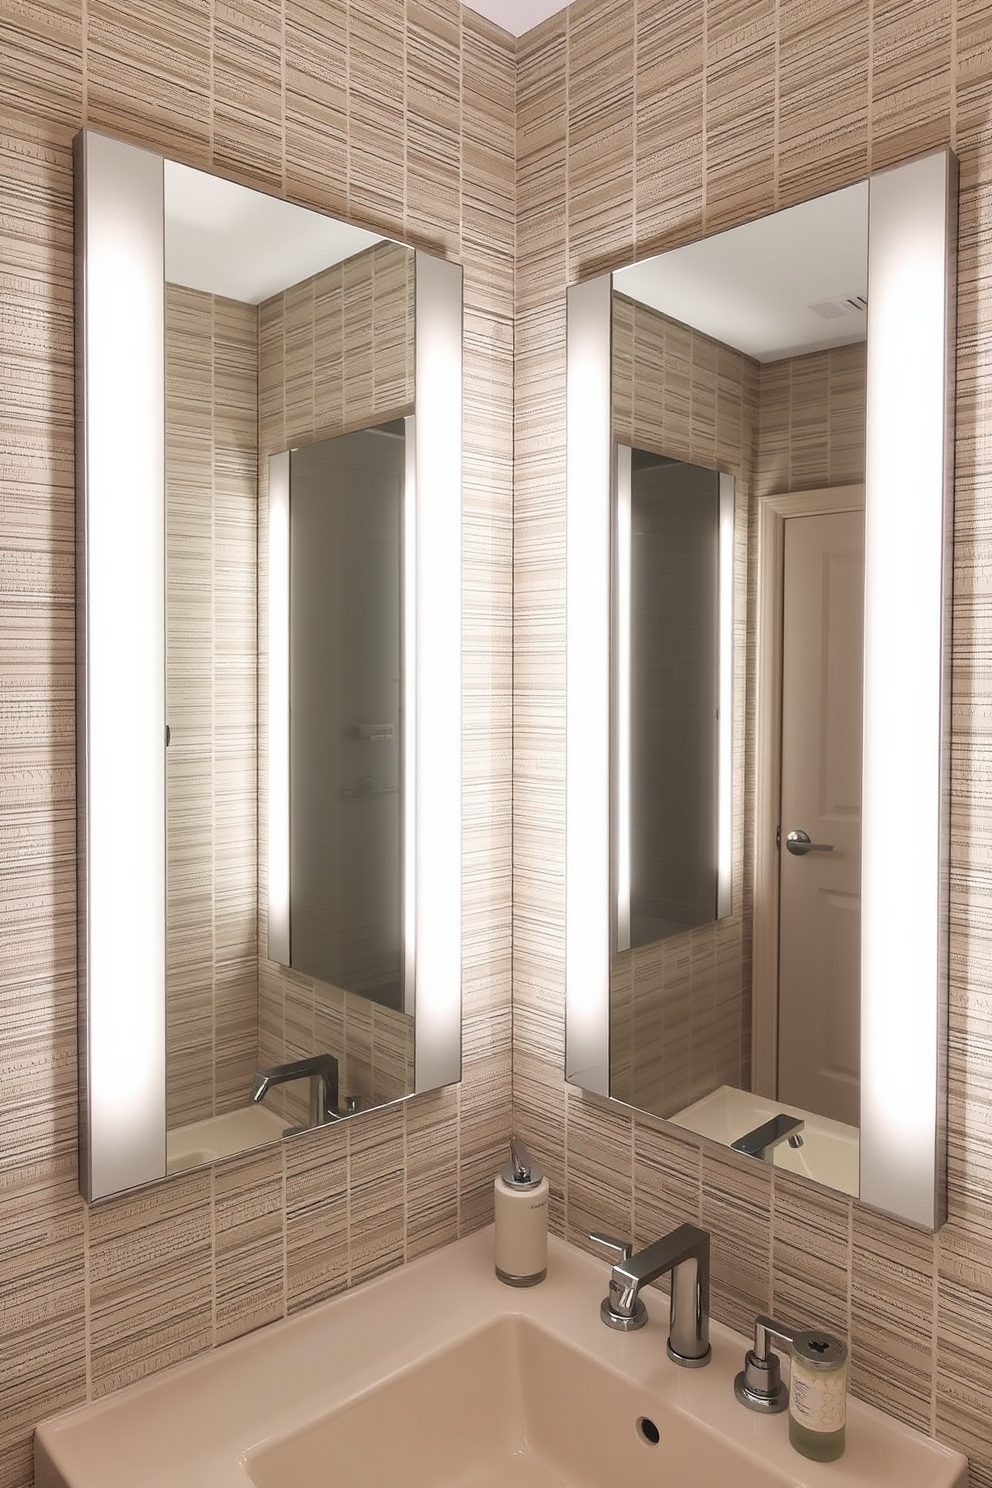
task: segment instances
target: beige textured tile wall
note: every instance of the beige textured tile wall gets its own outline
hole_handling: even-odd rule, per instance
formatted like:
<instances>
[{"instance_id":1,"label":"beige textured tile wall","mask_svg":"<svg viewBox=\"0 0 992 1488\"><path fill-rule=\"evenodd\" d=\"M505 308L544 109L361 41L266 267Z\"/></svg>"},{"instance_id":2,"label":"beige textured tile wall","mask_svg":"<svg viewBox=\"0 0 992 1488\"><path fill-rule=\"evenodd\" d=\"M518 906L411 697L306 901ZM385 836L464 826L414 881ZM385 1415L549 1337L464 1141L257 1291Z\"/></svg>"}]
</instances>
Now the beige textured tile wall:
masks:
<instances>
[{"instance_id":1,"label":"beige textured tile wall","mask_svg":"<svg viewBox=\"0 0 992 1488\"><path fill-rule=\"evenodd\" d=\"M295 446L407 415L415 402L414 353L415 258L409 248L383 242L259 305L259 375L261 391L258 432L260 491L266 501L268 456ZM271 962L267 956L267 906L265 894L267 855L267 530L263 519L259 534L259 897L258 1012L260 1068L301 1058L315 1052L328 1052L338 1057L340 1099L356 1095L365 1107L404 1096L413 1086L413 1026L410 1017ZM273 1090L271 1101L288 1119L302 1124L307 1118L307 1089L302 1081Z\"/></svg>"},{"instance_id":2,"label":"beige textured tile wall","mask_svg":"<svg viewBox=\"0 0 992 1488\"><path fill-rule=\"evenodd\" d=\"M521 40L518 50L518 220L516 470L514 1102L515 1122L549 1166L555 1225L578 1242L590 1222L647 1240L678 1219L698 1217L714 1231L716 1316L743 1327L759 1309L827 1317L852 1338L855 1390L970 1453L974 1485L992 1486L988 1399L992 1360L992 1025L990 1021L989 778L992 767L992 679L985 640L992 538L992 259L992 139L987 108L992 75L992 13L986 0L844 0L706 0L701 4L622 0L581 0ZM564 283L850 182L918 150L953 144L962 161L955 539L949 1222L936 1238L872 1215L858 1203L815 1195L797 1181L655 1129L649 1120L606 1109L563 1088L564 438Z\"/></svg>"},{"instance_id":3,"label":"beige textured tile wall","mask_svg":"<svg viewBox=\"0 0 992 1488\"><path fill-rule=\"evenodd\" d=\"M694 1212L715 1229L718 1314L742 1322L757 1305L855 1320L856 1386L972 1452L976 1484L992 1484L986 1419L992 1321L992 1056L990 914L983 867L992 839L986 784L992 761L990 677L981 643L992 523L989 446L992 297L987 239L992 187L989 0L667 3L577 4L519 45L515 114L513 48L509 40L454 4L242 0L229 4L12 0L0 16L6 87L0 100L0 284L5 320L0 379L0 676L4 1038L0 1061L0 1191L6 1223L0 1277L3 1344L0 1485L30 1483L30 1425L41 1415L119 1384L482 1222L507 1112L509 1065L510 478L516 435L515 612L515 1115L554 1176L553 1222L576 1236L586 1220L651 1235ZM444 250L466 263L466 499L465 1084L333 1134L325 1133L86 1212L75 1195L71 134L84 121ZM570 1096L562 1086L563 523L564 282L852 179L914 151L952 140L963 159L956 542L951 1220L937 1240L698 1149L693 1143ZM514 325L517 419L510 423Z\"/></svg>"},{"instance_id":4,"label":"beige textured tile wall","mask_svg":"<svg viewBox=\"0 0 992 1488\"><path fill-rule=\"evenodd\" d=\"M215 0L12 0L0 10L0 296L4 328L0 363L0 571L0 1001L0 1203L4 1217L0 1277L0 1486L26 1488L31 1480L31 1427L39 1419L299 1307L484 1223L491 1214L492 1177L510 1124L510 602L514 201L513 47L507 37L449 0L426 6L415 0ZM464 262L466 333L464 835L464 1078L462 1086L248 1157L86 1211L76 1191L73 585L72 135L84 122L413 241Z\"/></svg>"},{"instance_id":5,"label":"beige textured tile wall","mask_svg":"<svg viewBox=\"0 0 992 1488\"><path fill-rule=\"evenodd\" d=\"M258 1063L257 794L257 527L258 322L256 307L169 284L166 294L166 434L167 714L172 738L167 752L167 1128L245 1106Z\"/></svg>"},{"instance_id":6,"label":"beige textured tile wall","mask_svg":"<svg viewBox=\"0 0 992 1488\"><path fill-rule=\"evenodd\" d=\"M859 343L761 365L759 377L759 405L755 462L756 482L756 497L863 482L865 469L866 343Z\"/></svg>"}]
</instances>

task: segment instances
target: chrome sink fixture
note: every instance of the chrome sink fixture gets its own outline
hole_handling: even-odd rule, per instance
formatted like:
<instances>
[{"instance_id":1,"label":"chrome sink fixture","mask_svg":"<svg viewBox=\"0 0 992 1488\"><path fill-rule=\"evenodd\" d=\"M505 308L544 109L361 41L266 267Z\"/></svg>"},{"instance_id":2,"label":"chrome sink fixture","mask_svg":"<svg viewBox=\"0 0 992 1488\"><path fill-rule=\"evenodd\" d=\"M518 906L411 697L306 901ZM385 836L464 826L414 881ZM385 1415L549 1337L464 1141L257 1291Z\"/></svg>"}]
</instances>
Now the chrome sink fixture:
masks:
<instances>
[{"instance_id":1,"label":"chrome sink fixture","mask_svg":"<svg viewBox=\"0 0 992 1488\"><path fill-rule=\"evenodd\" d=\"M683 1224L664 1237L633 1255L631 1244L597 1232L591 1232L589 1239L619 1254L611 1272L608 1296L601 1302L600 1315L606 1325L619 1331L632 1331L643 1327L647 1320L647 1310L639 1295L641 1288L671 1272L670 1329L667 1344L668 1358L682 1367L694 1368L708 1364L711 1352L709 1341L709 1278L710 1238L707 1232L691 1224Z\"/></svg>"},{"instance_id":2,"label":"chrome sink fixture","mask_svg":"<svg viewBox=\"0 0 992 1488\"><path fill-rule=\"evenodd\" d=\"M804 1120L780 1112L768 1121L746 1133L731 1144L733 1150L752 1156L769 1163L774 1161L773 1155L776 1148L785 1142L795 1149L803 1145Z\"/></svg>"},{"instance_id":3,"label":"chrome sink fixture","mask_svg":"<svg viewBox=\"0 0 992 1488\"><path fill-rule=\"evenodd\" d=\"M753 1346L746 1351L743 1370L735 1378L734 1386L736 1399L749 1409L759 1412L777 1414L786 1410L788 1402L788 1390L781 1378L780 1358L771 1350L771 1340L777 1340L789 1346L793 1343L796 1330L781 1324L766 1316L760 1315L756 1318Z\"/></svg>"},{"instance_id":4,"label":"chrome sink fixture","mask_svg":"<svg viewBox=\"0 0 992 1488\"><path fill-rule=\"evenodd\" d=\"M309 1079L309 1127L315 1127L339 1119L338 1102L338 1061L333 1055L324 1053L259 1071L256 1075L251 1099L256 1104L262 1101L270 1088L276 1085L302 1079Z\"/></svg>"},{"instance_id":5,"label":"chrome sink fixture","mask_svg":"<svg viewBox=\"0 0 992 1488\"><path fill-rule=\"evenodd\" d=\"M334 1299L41 1425L35 1435L36 1488L324 1488L332 1481L354 1488L505 1488L510 1482L534 1488L653 1488L664 1482L696 1488L820 1488L852 1488L966 1488L966 1459L855 1399L848 1403L846 1454L828 1467L807 1461L790 1447L786 1419L740 1409L732 1385L747 1341L715 1322L711 1326L712 1362L706 1369L675 1369L665 1357L668 1299L649 1294L646 1326L630 1334L602 1327L598 1314L603 1288L602 1263L552 1238L547 1281L525 1293L504 1287L493 1274L493 1232L489 1228Z\"/></svg>"}]
</instances>

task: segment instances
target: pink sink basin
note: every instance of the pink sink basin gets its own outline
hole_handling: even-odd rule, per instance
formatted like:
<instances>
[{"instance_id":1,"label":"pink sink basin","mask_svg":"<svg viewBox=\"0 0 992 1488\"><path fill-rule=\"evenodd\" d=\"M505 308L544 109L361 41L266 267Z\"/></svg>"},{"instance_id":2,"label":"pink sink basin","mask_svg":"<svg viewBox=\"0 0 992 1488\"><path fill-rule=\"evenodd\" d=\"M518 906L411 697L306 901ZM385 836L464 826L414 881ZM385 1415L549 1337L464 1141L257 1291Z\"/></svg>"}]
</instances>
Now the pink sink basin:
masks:
<instances>
[{"instance_id":1,"label":"pink sink basin","mask_svg":"<svg viewBox=\"0 0 992 1488\"><path fill-rule=\"evenodd\" d=\"M333 1480L358 1488L607 1488L655 1488L670 1482L705 1488L773 1488L793 1482L744 1455L640 1387L606 1369L520 1316L498 1321L303 1430L250 1454L245 1465L255 1488L325 1488Z\"/></svg>"}]
</instances>

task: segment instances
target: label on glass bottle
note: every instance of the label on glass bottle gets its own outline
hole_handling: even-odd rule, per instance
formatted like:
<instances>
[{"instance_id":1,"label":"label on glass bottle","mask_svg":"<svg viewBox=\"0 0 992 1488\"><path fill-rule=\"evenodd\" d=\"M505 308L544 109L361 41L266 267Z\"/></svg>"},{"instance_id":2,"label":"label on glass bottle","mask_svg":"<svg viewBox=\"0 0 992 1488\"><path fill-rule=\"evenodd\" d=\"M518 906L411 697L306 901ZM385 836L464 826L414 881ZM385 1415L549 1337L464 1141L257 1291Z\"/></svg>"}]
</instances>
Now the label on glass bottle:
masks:
<instances>
[{"instance_id":1,"label":"label on glass bottle","mask_svg":"<svg viewBox=\"0 0 992 1488\"><path fill-rule=\"evenodd\" d=\"M847 1360L833 1369L813 1368L800 1358L794 1357L791 1366L790 1411L796 1421L808 1430L816 1432L833 1433L844 1428L846 1415Z\"/></svg>"}]
</instances>

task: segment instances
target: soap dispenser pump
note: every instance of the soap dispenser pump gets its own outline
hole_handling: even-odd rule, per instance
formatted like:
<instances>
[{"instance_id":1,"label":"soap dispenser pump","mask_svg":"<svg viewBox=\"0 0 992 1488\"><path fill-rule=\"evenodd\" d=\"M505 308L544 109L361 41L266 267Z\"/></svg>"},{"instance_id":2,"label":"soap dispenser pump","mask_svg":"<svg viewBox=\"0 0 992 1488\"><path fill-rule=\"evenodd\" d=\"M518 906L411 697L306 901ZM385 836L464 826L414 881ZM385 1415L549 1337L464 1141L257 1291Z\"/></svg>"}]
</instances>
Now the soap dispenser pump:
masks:
<instances>
[{"instance_id":1,"label":"soap dispenser pump","mask_svg":"<svg viewBox=\"0 0 992 1488\"><path fill-rule=\"evenodd\" d=\"M540 1167L532 1162L525 1146L518 1138L510 1141L510 1163L502 1168L494 1183L495 1213L495 1268L497 1277L506 1284L521 1287L534 1285L545 1279L547 1270L548 1181Z\"/></svg>"}]
</instances>

